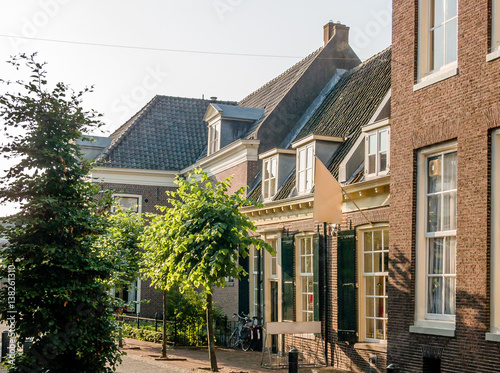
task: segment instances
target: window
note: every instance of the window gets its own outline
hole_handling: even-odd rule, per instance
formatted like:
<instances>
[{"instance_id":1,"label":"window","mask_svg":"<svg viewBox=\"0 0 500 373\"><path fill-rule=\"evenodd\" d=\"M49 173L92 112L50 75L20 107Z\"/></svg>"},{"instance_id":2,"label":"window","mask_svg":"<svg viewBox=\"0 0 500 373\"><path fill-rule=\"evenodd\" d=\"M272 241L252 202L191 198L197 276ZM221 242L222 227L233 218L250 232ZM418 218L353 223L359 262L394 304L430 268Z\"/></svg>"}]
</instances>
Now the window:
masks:
<instances>
[{"instance_id":1,"label":"window","mask_svg":"<svg viewBox=\"0 0 500 373\"><path fill-rule=\"evenodd\" d=\"M252 262L251 273L252 279L252 283L251 288L252 294L251 313L255 316L262 317L263 297L263 287L262 274L263 272L261 251L253 247L251 256Z\"/></svg>"},{"instance_id":2,"label":"window","mask_svg":"<svg viewBox=\"0 0 500 373\"><path fill-rule=\"evenodd\" d=\"M142 200L142 196L138 195L118 194L113 195L115 203L119 206L124 209L131 210L137 213L141 213L142 208L141 204ZM112 206L112 212L115 212L115 206Z\"/></svg>"},{"instance_id":3,"label":"window","mask_svg":"<svg viewBox=\"0 0 500 373\"><path fill-rule=\"evenodd\" d=\"M277 183L277 157L272 157L264 160L263 169L263 187L262 185L264 199L269 199L273 197L276 193Z\"/></svg>"},{"instance_id":4,"label":"window","mask_svg":"<svg viewBox=\"0 0 500 373\"><path fill-rule=\"evenodd\" d=\"M370 342L378 342L387 339L387 322L388 318L387 309L387 294L386 287L388 279L389 229L385 227L384 228L364 230L360 231L361 244L360 263L361 269L359 272L362 277L359 281L360 291L360 333L362 340Z\"/></svg>"},{"instance_id":5,"label":"window","mask_svg":"<svg viewBox=\"0 0 500 373\"><path fill-rule=\"evenodd\" d=\"M301 300L300 312L302 317L302 321L314 321L314 302L313 269L313 241L311 236L299 238L299 281Z\"/></svg>"},{"instance_id":6,"label":"window","mask_svg":"<svg viewBox=\"0 0 500 373\"><path fill-rule=\"evenodd\" d=\"M490 327L489 331L486 335L487 340L500 342L500 293L499 289L500 279L500 230L497 228L500 223L500 130L496 130L492 135L491 168L491 222L490 220L491 250L490 281L490 308Z\"/></svg>"},{"instance_id":7,"label":"window","mask_svg":"<svg viewBox=\"0 0 500 373\"><path fill-rule=\"evenodd\" d=\"M278 255L277 240L278 239L274 238L272 239L268 239L267 242L274 250L275 252L274 254L270 254L270 261L269 266L270 264L269 273L269 277L272 278L277 278L278 276Z\"/></svg>"},{"instance_id":8,"label":"window","mask_svg":"<svg viewBox=\"0 0 500 373\"><path fill-rule=\"evenodd\" d=\"M457 170L457 158L456 143L448 145L438 146L421 151L418 156L417 175L417 210L415 295L416 325L409 330L419 333L454 336L455 320L456 264Z\"/></svg>"},{"instance_id":9,"label":"window","mask_svg":"<svg viewBox=\"0 0 500 373\"><path fill-rule=\"evenodd\" d=\"M208 151L207 155L210 155L214 153L219 150L220 146L220 122L218 122L212 125L209 125L208 130Z\"/></svg>"},{"instance_id":10,"label":"window","mask_svg":"<svg viewBox=\"0 0 500 373\"><path fill-rule=\"evenodd\" d=\"M371 132L366 134L366 161L365 168L367 175L383 175L387 173L389 168L389 129L385 128Z\"/></svg>"},{"instance_id":11,"label":"window","mask_svg":"<svg viewBox=\"0 0 500 373\"><path fill-rule=\"evenodd\" d=\"M299 194L307 193L310 192L313 186L313 181L314 171L313 167L314 163L314 144L309 145L299 149L297 153L297 190Z\"/></svg>"},{"instance_id":12,"label":"window","mask_svg":"<svg viewBox=\"0 0 500 373\"><path fill-rule=\"evenodd\" d=\"M126 286L119 288L114 287L113 291L115 295L115 298L119 299L125 303L124 312L131 313L140 313L141 289L141 280L139 279Z\"/></svg>"},{"instance_id":13,"label":"window","mask_svg":"<svg viewBox=\"0 0 500 373\"><path fill-rule=\"evenodd\" d=\"M491 51L493 52L499 50L500 44L500 13L499 15L500 9L500 0L492 0L492 14L491 29L492 33L491 42Z\"/></svg>"},{"instance_id":14,"label":"window","mask_svg":"<svg viewBox=\"0 0 500 373\"><path fill-rule=\"evenodd\" d=\"M420 78L448 67L456 67L455 63L457 59L458 31L458 11L457 0L420 0L419 5L419 75Z\"/></svg>"}]
</instances>

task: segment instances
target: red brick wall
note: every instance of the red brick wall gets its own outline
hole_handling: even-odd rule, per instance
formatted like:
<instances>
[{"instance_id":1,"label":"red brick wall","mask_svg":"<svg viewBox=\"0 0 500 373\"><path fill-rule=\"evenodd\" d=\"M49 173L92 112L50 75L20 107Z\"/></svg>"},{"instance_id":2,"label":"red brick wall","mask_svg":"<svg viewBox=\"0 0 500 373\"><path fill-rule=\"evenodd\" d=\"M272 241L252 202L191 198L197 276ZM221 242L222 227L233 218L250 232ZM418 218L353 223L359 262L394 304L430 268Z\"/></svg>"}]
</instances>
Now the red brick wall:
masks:
<instances>
[{"instance_id":1,"label":"red brick wall","mask_svg":"<svg viewBox=\"0 0 500 373\"><path fill-rule=\"evenodd\" d=\"M500 94L500 60L485 62L488 51L488 1L459 0L458 75L413 92L416 73L416 40L417 31L416 0L398 0L393 2L392 99L391 152L391 184L389 322L388 363L398 363L404 371L415 372L422 370L422 345L443 348L442 372L498 372L500 344L485 341L485 334L489 328L489 250L488 246L489 228L488 206L489 168L489 129L499 125L498 116L495 121L487 112L498 105ZM457 249L457 293L456 338L450 338L408 333L414 320L416 156L418 149L454 139L458 144Z\"/></svg>"}]
</instances>

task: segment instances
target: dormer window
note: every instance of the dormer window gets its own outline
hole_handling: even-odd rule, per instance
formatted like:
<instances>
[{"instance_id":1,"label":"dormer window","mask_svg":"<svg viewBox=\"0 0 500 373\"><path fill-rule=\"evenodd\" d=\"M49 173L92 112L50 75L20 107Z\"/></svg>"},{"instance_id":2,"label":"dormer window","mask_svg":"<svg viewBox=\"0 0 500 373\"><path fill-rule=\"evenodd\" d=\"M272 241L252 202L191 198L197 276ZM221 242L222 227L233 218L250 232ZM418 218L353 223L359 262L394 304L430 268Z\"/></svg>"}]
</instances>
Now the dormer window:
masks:
<instances>
[{"instance_id":1,"label":"dormer window","mask_svg":"<svg viewBox=\"0 0 500 373\"><path fill-rule=\"evenodd\" d=\"M297 155L297 190L299 194L307 193L311 191L314 183L314 144L310 144L298 150Z\"/></svg>"},{"instance_id":2,"label":"dormer window","mask_svg":"<svg viewBox=\"0 0 500 373\"><path fill-rule=\"evenodd\" d=\"M389 170L389 137L390 133L389 120L385 120L372 124L362 129L365 134L365 171L367 178L386 175Z\"/></svg>"},{"instance_id":3,"label":"dormer window","mask_svg":"<svg viewBox=\"0 0 500 373\"><path fill-rule=\"evenodd\" d=\"M263 185L262 183L263 196L265 200L272 198L276 194L277 182L277 156L264 160L263 167Z\"/></svg>"},{"instance_id":4,"label":"dormer window","mask_svg":"<svg viewBox=\"0 0 500 373\"><path fill-rule=\"evenodd\" d=\"M213 154L214 153L220 149L220 130L221 124L220 122L216 122L208 127L208 134L209 138L208 145L208 151L207 155Z\"/></svg>"}]
</instances>

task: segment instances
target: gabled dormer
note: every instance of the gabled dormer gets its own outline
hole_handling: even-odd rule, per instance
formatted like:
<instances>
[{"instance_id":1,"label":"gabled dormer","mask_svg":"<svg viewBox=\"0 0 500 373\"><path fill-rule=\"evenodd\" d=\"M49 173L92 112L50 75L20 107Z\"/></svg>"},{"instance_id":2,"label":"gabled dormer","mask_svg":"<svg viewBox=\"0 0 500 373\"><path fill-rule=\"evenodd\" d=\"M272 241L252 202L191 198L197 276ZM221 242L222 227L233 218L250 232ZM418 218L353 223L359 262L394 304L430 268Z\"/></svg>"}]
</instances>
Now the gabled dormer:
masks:
<instances>
[{"instance_id":1,"label":"gabled dormer","mask_svg":"<svg viewBox=\"0 0 500 373\"><path fill-rule=\"evenodd\" d=\"M344 140L338 137L324 136L312 134L292 143L292 148L296 150L296 191L298 195L310 193L314 185L314 176L315 172L314 167L315 164L314 159L315 155L325 164L329 161L340 145Z\"/></svg>"},{"instance_id":2,"label":"gabled dormer","mask_svg":"<svg viewBox=\"0 0 500 373\"><path fill-rule=\"evenodd\" d=\"M219 104L214 102L209 105L203 120L208 123L208 133L207 156L216 152L220 149L241 138L247 133L251 125L261 118L264 112L264 109L253 108L236 106L223 104Z\"/></svg>"},{"instance_id":3,"label":"gabled dormer","mask_svg":"<svg viewBox=\"0 0 500 373\"><path fill-rule=\"evenodd\" d=\"M275 195L280 186L284 183L286 179L295 166L295 159L296 151L289 149L281 149L275 148L259 155L259 159L262 160L262 196L265 202L271 200Z\"/></svg>"}]
</instances>

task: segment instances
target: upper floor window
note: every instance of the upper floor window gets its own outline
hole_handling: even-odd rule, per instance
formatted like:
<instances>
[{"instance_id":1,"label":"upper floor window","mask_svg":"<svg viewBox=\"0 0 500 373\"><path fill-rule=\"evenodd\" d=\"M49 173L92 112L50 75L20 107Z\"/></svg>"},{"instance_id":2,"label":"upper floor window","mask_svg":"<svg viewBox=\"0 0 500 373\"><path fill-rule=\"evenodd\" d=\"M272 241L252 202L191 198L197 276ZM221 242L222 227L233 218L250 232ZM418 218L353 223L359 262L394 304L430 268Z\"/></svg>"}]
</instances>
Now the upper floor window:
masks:
<instances>
[{"instance_id":1,"label":"upper floor window","mask_svg":"<svg viewBox=\"0 0 500 373\"><path fill-rule=\"evenodd\" d=\"M218 122L212 125L209 125L208 130L208 151L207 155L210 155L214 153L220 149L220 126L221 126L220 122Z\"/></svg>"},{"instance_id":2,"label":"upper floor window","mask_svg":"<svg viewBox=\"0 0 500 373\"><path fill-rule=\"evenodd\" d=\"M367 175L382 175L387 173L389 168L389 130L386 126L386 128L376 130L366 134L366 145L365 169Z\"/></svg>"},{"instance_id":3,"label":"upper floor window","mask_svg":"<svg viewBox=\"0 0 500 373\"><path fill-rule=\"evenodd\" d=\"M314 144L310 144L298 149L297 154L297 190L299 194L307 193L311 191L314 181Z\"/></svg>"},{"instance_id":4,"label":"upper floor window","mask_svg":"<svg viewBox=\"0 0 500 373\"><path fill-rule=\"evenodd\" d=\"M492 9L491 32L492 30L491 39L491 51L493 52L499 50L500 44L500 0L492 0Z\"/></svg>"},{"instance_id":5,"label":"upper floor window","mask_svg":"<svg viewBox=\"0 0 500 373\"><path fill-rule=\"evenodd\" d=\"M269 277L272 278L277 278L278 276L278 253L277 242L277 238L271 238L265 241L273 248L275 252L274 254L270 254L270 260L269 265L270 263L270 268Z\"/></svg>"},{"instance_id":6,"label":"upper floor window","mask_svg":"<svg viewBox=\"0 0 500 373\"><path fill-rule=\"evenodd\" d=\"M458 32L458 9L457 0L419 0L419 79L425 76L443 69L448 66L453 67L457 59Z\"/></svg>"},{"instance_id":7,"label":"upper floor window","mask_svg":"<svg viewBox=\"0 0 500 373\"><path fill-rule=\"evenodd\" d=\"M142 200L142 196L138 195L118 194L113 195L115 203L123 209L130 210L137 213L141 213L142 206L141 205ZM115 206L112 206L112 212L115 212L116 209Z\"/></svg>"},{"instance_id":8,"label":"upper floor window","mask_svg":"<svg viewBox=\"0 0 500 373\"><path fill-rule=\"evenodd\" d=\"M264 160L263 165L263 183L262 187L263 195L264 199L269 199L273 197L276 193L277 183L277 157L272 157Z\"/></svg>"},{"instance_id":9,"label":"upper floor window","mask_svg":"<svg viewBox=\"0 0 500 373\"><path fill-rule=\"evenodd\" d=\"M314 321L315 308L314 275L313 271L314 267L313 242L313 236L305 236L298 239L298 251L299 257L298 266L299 270L298 283L300 290L300 299L298 303L300 304L298 312L300 312L302 321Z\"/></svg>"}]
</instances>

